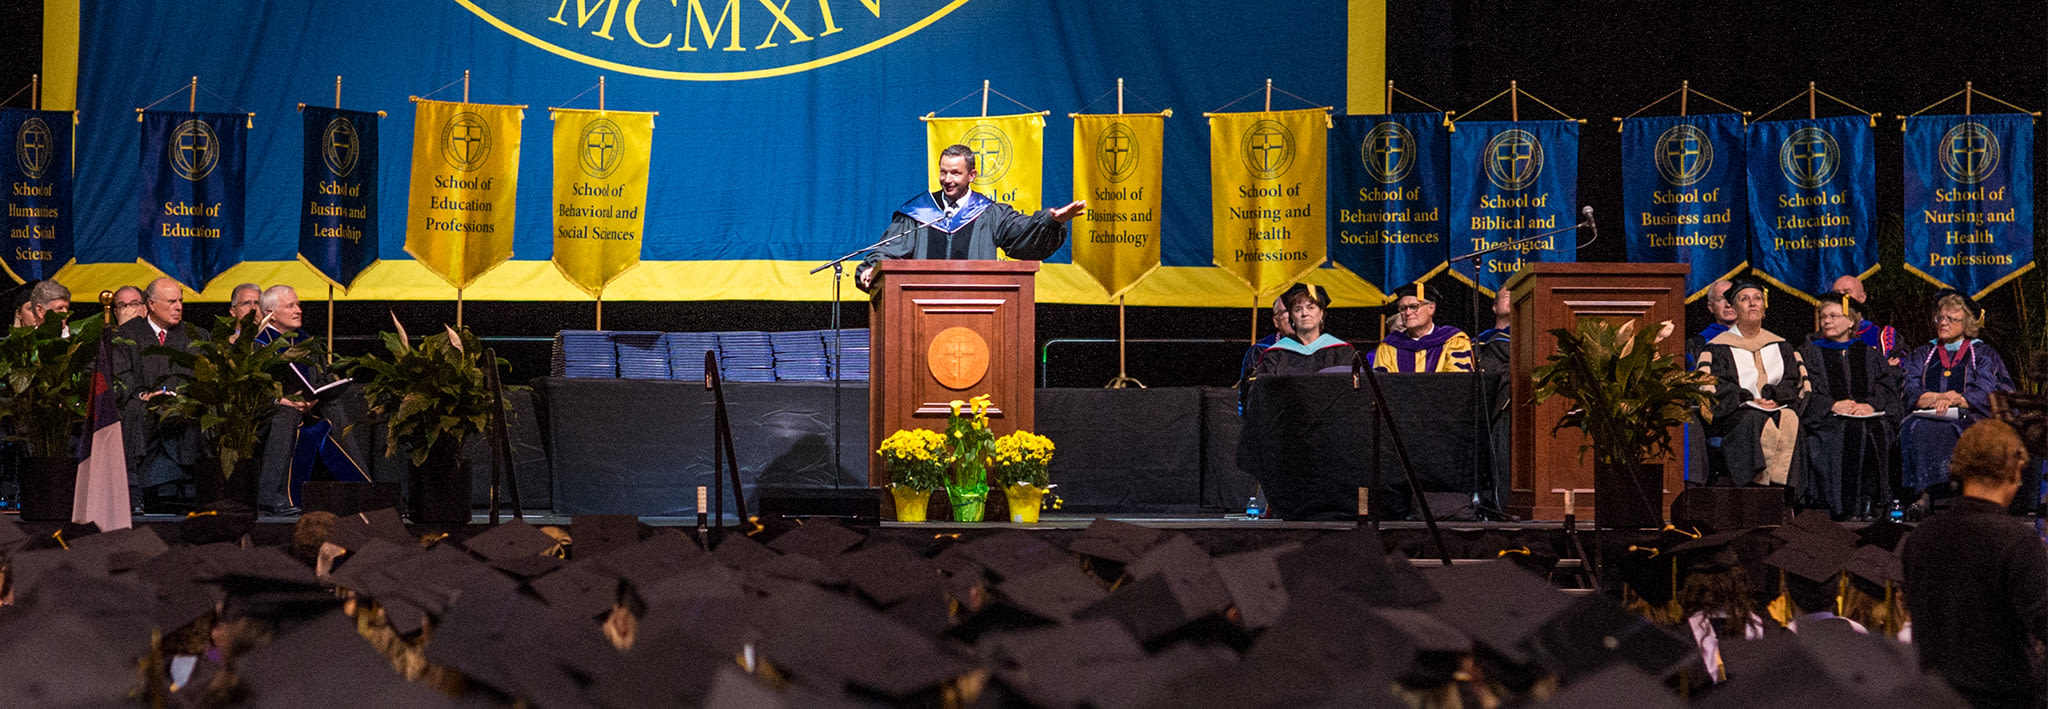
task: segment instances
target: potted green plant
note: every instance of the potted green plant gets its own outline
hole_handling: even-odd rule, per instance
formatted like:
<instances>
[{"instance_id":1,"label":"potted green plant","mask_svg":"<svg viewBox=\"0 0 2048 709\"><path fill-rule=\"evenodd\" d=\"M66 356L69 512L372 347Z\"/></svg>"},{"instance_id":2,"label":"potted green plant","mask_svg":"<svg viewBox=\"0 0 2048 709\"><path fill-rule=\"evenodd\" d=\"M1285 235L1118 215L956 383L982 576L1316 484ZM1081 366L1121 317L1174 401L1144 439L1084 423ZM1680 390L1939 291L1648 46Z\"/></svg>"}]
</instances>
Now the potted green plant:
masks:
<instances>
[{"instance_id":1,"label":"potted green plant","mask_svg":"<svg viewBox=\"0 0 2048 709\"><path fill-rule=\"evenodd\" d=\"M950 450L948 460L951 468L946 487L954 522L980 522L984 519L988 489L988 464L994 437L989 427L987 412L991 405L990 396L983 394L965 401L955 400L951 402L946 437Z\"/></svg>"},{"instance_id":2,"label":"potted green plant","mask_svg":"<svg viewBox=\"0 0 2048 709\"><path fill-rule=\"evenodd\" d=\"M386 357L372 353L344 360L339 368L350 373L368 400L370 421L386 427L386 457L406 449L411 469L408 485L409 506L415 522L465 524L470 518L470 462L460 454L462 442L469 436L486 430L494 400L487 386L481 344L468 329L444 328L445 332L423 338L415 347L394 317L397 331L382 334ZM488 364L502 367L505 361L499 357Z\"/></svg>"},{"instance_id":3,"label":"potted green plant","mask_svg":"<svg viewBox=\"0 0 2048 709\"><path fill-rule=\"evenodd\" d=\"M903 522L921 522L927 520L927 508L932 492L945 487L948 448L945 436L936 431L918 428L899 430L884 440L877 452L891 482L890 491L895 503L895 520Z\"/></svg>"},{"instance_id":4,"label":"potted green plant","mask_svg":"<svg viewBox=\"0 0 2048 709\"><path fill-rule=\"evenodd\" d=\"M171 395L152 398L149 407L166 421L181 421L199 426L206 453L198 481L200 499L207 501L230 499L256 506L256 452L284 389L274 374L286 365L317 356L317 344L311 342L295 347L281 340L260 346L254 334L261 324L253 312L238 320L218 315L206 338L194 338L187 349L152 344L143 350L143 355L162 355L179 368L192 372L189 379L171 389Z\"/></svg>"},{"instance_id":5,"label":"potted green plant","mask_svg":"<svg viewBox=\"0 0 2048 709\"><path fill-rule=\"evenodd\" d=\"M1025 431L1017 431L994 440L991 457L991 471L1004 492L1010 515L1010 521L1014 523L1038 523L1043 496L1053 487L1049 482L1049 465L1056 448L1049 438Z\"/></svg>"},{"instance_id":6,"label":"potted green plant","mask_svg":"<svg viewBox=\"0 0 2048 709\"><path fill-rule=\"evenodd\" d=\"M22 472L22 518L30 520L69 520L72 484L76 476L75 438L84 421L92 384L91 365L101 344L103 325L99 318L82 319L69 327L59 318L52 317L36 328L13 328L0 343L0 374L4 374L7 400L0 408L0 418L5 420L8 439L23 442L29 453Z\"/></svg>"},{"instance_id":7,"label":"potted green plant","mask_svg":"<svg viewBox=\"0 0 2048 709\"><path fill-rule=\"evenodd\" d=\"M1660 481L1662 465L1646 462L1671 456L1671 429L1688 422L1710 399L1704 388L1710 381L1706 374L1687 369L1682 355L1658 353L1657 344L1673 330L1668 320L1654 329L1636 330L1634 320L1618 325L1600 318L1581 317L1573 329L1551 329L1559 344L1546 363L1534 369L1535 405L1559 395L1572 402L1573 408L1558 420L1551 431L1577 427L1585 433L1587 441L1580 449L1581 461L1587 449L1595 453L1595 487L1606 491L1631 490L1630 481L1645 481L1653 470ZM1661 500L1660 487L1645 491ZM1625 503L1628 497L1606 498Z\"/></svg>"}]
</instances>

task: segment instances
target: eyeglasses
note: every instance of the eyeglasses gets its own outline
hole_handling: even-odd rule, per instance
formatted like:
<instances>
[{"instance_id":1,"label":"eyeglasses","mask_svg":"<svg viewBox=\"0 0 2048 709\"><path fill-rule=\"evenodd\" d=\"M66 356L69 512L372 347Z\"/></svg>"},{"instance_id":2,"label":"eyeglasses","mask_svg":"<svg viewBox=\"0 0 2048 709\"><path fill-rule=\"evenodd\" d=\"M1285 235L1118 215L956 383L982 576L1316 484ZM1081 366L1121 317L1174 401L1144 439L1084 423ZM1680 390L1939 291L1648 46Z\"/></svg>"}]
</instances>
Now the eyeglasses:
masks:
<instances>
[{"instance_id":1,"label":"eyeglasses","mask_svg":"<svg viewBox=\"0 0 2048 709\"><path fill-rule=\"evenodd\" d=\"M138 301L133 302L117 302L112 306L118 309L122 308L143 307L145 303Z\"/></svg>"},{"instance_id":2,"label":"eyeglasses","mask_svg":"<svg viewBox=\"0 0 2048 709\"><path fill-rule=\"evenodd\" d=\"M1958 316L1954 316L1943 314L1935 317L1935 321L1938 325L1955 324L1961 324L1967 322L1967 318Z\"/></svg>"},{"instance_id":3,"label":"eyeglasses","mask_svg":"<svg viewBox=\"0 0 2048 709\"><path fill-rule=\"evenodd\" d=\"M1397 306L1397 310L1404 312L1409 312L1418 311L1430 303L1423 302Z\"/></svg>"}]
</instances>

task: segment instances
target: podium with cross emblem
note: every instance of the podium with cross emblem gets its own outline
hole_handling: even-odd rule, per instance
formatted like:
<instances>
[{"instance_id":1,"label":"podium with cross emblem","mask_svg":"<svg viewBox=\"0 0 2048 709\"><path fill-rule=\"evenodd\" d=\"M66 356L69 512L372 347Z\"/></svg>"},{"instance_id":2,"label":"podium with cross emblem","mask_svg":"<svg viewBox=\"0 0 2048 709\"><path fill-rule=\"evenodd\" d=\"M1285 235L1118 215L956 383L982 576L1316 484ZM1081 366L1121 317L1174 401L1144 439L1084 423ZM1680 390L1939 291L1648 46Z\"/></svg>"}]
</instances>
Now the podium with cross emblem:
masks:
<instances>
[{"instance_id":1,"label":"podium with cross emblem","mask_svg":"<svg viewBox=\"0 0 2048 709\"><path fill-rule=\"evenodd\" d=\"M1035 261L959 260L903 260L883 260L876 265L870 316L872 358L869 387L869 485L883 486L889 482L876 451L884 438L900 429L921 428L944 431L952 402L987 393L991 398L990 423L997 436L1033 428L1034 394L1032 351L1035 344Z\"/></svg>"}]
</instances>

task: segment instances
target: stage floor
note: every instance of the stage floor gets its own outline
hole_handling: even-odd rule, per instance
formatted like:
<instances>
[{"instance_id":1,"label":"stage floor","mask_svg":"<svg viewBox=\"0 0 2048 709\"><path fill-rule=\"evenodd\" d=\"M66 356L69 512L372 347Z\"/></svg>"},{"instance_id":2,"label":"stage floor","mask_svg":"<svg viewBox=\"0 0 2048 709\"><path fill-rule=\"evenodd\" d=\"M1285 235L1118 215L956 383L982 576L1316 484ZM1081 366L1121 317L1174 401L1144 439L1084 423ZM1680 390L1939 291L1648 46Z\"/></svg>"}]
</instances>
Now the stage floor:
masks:
<instances>
[{"instance_id":1,"label":"stage floor","mask_svg":"<svg viewBox=\"0 0 2048 709\"><path fill-rule=\"evenodd\" d=\"M1211 513L1183 514L1144 513L1111 514L1042 513L1038 524L1023 524L995 521L965 523L948 521L906 522L884 521L879 526L885 529L924 529L949 531L993 529L1054 530L1083 530L1099 519L1126 523L1166 530L1191 530L1224 529L1251 531L1263 530L1328 531L1356 528L1356 523L1349 521L1312 522L1248 518L1241 514ZM1445 531L1562 531L1563 523L1554 521L1488 522L1462 521L1439 521L1438 526ZM524 513L524 521L535 526L566 526L572 524L574 516L543 510L531 510ZM657 527L694 527L698 522L695 516L639 516L641 523ZM135 517L136 524L177 523L185 518L183 514L147 514ZM1426 530L1427 524L1419 521L1390 521L1379 524L1381 530ZM299 517L263 515L257 519L262 524L294 524ZM488 526L490 522L488 514L478 513L471 516L469 526ZM511 521L512 514L501 511L500 521ZM726 515L728 525L736 523L736 517Z\"/></svg>"}]
</instances>

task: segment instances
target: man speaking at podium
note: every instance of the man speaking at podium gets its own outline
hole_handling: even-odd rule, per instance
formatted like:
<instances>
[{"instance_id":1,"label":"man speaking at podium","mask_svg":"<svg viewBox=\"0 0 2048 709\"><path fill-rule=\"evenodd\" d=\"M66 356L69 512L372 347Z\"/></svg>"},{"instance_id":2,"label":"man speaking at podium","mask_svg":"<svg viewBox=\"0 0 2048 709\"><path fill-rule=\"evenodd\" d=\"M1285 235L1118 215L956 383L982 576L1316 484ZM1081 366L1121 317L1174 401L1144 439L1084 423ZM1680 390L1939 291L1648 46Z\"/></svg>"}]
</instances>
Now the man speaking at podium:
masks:
<instances>
[{"instance_id":1,"label":"man speaking at podium","mask_svg":"<svg viewBox=\"0 0 2048 709\"><path fill-rule=\"evenodd\" d=\"M956 144L942 150L938 165L941 191L917 194L894 213L883 244L868 255L856 274L856 284L864 291L872 287L875 263L888 258L996 260L999 247L1011 258L1038 261L1053 254L1067 239L1066 223L1085 211L1085 200L1027 215L971 190L977 171L975 154L967 146Z\"/></svg>"}]
</instances>

